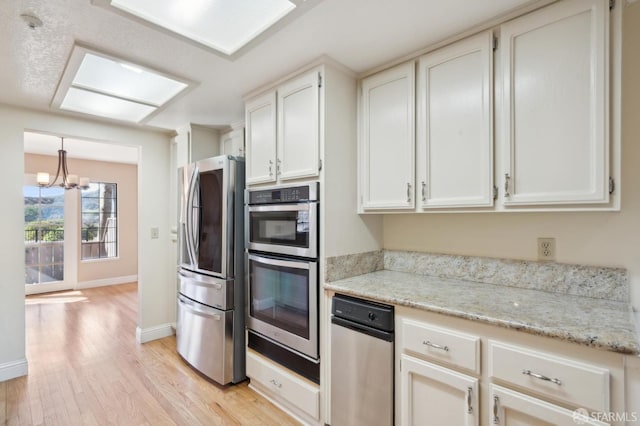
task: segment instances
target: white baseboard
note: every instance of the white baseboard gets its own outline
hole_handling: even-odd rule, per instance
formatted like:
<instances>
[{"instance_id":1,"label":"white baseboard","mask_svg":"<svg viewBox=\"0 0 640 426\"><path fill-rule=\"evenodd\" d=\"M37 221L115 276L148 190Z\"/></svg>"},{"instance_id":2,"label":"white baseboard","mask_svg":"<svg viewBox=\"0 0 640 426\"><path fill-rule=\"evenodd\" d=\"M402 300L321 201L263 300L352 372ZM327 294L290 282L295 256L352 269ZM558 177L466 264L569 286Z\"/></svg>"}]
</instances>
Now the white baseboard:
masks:
<instances>
[{"instance_id":1,"label":"white baseboard","mask_svg":"<svg viewBox=\"0 0 640 426\"><path fill-rule=\"evenodd\" d=\"M136 339L138 343L144 343L155 340L170 336L174 334L174 329L171 323L161 325L142 329L139 327L136 328Z\"/></svg>"},{"instance_id":2,"label":"white baseboard","mask_svg":"<svg viewBox=\"0 0 640 426\"><path fill-rule=\"evenodd\" d=\"M137 282L139 276L135 275L131 275L127 276L123 276L103 279L88 281L78 282L74 289L84 289L98 287L113 285L124 284L126 283Z\"/></svg>"},{"instance_id":3,"label":"white baseboard","mask_svg":"<svg viewBox=\"0 0 640 426\"><path fill-rule=\"evenodd\" d=\"M0 382L27 375L28 373L28 363L26 359L0 364Z\"/></svg>"}]
</instances>

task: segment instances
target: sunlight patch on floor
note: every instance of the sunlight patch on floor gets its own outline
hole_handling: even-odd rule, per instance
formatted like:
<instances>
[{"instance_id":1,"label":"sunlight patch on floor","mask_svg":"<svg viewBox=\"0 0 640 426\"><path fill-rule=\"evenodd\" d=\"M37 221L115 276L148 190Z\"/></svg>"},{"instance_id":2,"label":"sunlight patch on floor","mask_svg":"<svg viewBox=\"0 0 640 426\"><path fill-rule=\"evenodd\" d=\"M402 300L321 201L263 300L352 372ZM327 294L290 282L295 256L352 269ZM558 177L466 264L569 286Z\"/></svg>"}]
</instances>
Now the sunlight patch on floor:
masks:
<instances>
[{"instance_id":1,"label":"sunlight patch on floor","mask_svg":"<svg viewBox=\"0 0 640 426\"><path fill-rule=\"evenodd\" d=\"M50 304L69 303L82 302L87 300L87 296L86 298L81 291L69 291L62 293L47 294L37 295L32 295L26 298L26 305Z\"/></svg>"}]
</instances>

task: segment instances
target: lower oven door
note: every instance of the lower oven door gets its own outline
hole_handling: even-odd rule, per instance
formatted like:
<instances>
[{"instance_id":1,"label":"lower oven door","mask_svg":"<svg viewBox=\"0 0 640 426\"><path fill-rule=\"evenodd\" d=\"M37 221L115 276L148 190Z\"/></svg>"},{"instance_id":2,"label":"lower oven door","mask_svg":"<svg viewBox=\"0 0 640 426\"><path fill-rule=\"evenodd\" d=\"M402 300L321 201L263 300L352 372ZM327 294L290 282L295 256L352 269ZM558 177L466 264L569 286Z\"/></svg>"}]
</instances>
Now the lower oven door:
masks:
<instances>
[{"instance_id":1,"label":"lower oven door","mask_svg":"<svg viewBox=\"0 0 640 426\"><path fill-rule=\"evenodd\" d=\"M206 306L179 295L176 330L177 351L187 362L206 376L223 385L232 381L233 371L233 344L232 340L233 310L223 311Z\"/></svg>"},{"instance_id":2,"label":"lower oven door","mask_svg":"<svg viewBox=\"0 0 640 426\"><path fill-rule=\"evenodd\" d=\"M317 262L265 256L254 254L248 254L248 316L247 320L248 328L280 344L288 347L314 360L318 360L318 295Z\"/></svg>"}]
</instances>

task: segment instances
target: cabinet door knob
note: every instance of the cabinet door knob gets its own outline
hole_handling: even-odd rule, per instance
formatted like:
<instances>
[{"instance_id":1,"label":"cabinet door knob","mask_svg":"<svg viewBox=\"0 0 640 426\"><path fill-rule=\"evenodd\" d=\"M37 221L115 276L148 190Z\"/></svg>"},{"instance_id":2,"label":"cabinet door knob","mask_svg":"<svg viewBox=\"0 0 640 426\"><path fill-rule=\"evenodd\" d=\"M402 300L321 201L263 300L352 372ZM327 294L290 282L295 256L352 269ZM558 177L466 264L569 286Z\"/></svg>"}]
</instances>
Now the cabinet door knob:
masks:
<instances>
[{"instance_id":1,"label":"cabinet door knob","mask_svg":"<svg viewBox=\"0 0 640 426\"><path fill-rule=\"evenodd\" d=\"M493 423L495 424L499 424L498 410L498 406L499 400L498 396L494 396L493 399Z\"/></svg>"},{"instance_id":2,"label":"cabinet door knob","mask_svg":"<svg viewBox=\"0 0 640 426\"><path fill-rule=\"evenodd\" d=\"M427 201L426 196L426 182L424 181L421 182L422 192L422 201L425 202Z\"/></svg>"},{"instance_id":3,"label":"cabinet door knob","mask_svg":"<svg viewBox=\"0 0 640 426\"><path fill-rule=\"evenodd\" d=\"M410 203L412 199L411 195L411 191L412 187L411 183L407 183L407 202Z\"/></svg>"},{"instance_id":4,"label":"cabinet door knob","mask_svg":"<svg viewBox=\"0 0 640 426\"><path fill-rule=\"evenodd\" d=\"M472 387L468 387L467 390L467 411L468 413L472 413L473 412L472 401Z\"/></svg>"},{"instance_id":5,"label":"cabinet door knob","mask_svg":"<svg viewBox=\"0 0 640 426\"><path fill-rule=\"evenodd\" d=\"M269 176L272 177L273 177L273 161L271 160L269 160Z\"/></svg>"}]
</instances>

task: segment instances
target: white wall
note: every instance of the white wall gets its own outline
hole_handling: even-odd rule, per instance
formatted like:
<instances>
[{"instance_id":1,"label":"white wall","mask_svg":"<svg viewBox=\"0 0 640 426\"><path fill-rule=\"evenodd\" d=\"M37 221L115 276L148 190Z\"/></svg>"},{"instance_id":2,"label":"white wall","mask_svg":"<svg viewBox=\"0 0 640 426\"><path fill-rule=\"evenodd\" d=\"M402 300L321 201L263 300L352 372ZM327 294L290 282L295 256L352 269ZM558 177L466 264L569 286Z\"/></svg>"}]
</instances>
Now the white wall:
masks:
<instances>
[{"instance_id":1,"label":"white wall","mask_svg":"<svg viewBox=\"0 0 640 426\"><path fill-rule=\"evenodd\" d=\"M2 367L25 359L24 253L22 184L24 171L23 150L23 131L28 130L139 146L141 158L138 169L139 198L138 219L138 269L140 306L138 324L142 330L172 324L175 300L175 262L170 255L168 194L169 136L164 133L127 127L27 110L0 104L0 145L3 155L3 165L0 169L0 197L4 204L0 231L3 243L0 247L0 269L3 274L0 283L0 380L8 378L2 376ZM161 238L151 240L150 227L159 227Z\"/></svg>"},{"instance_id":2,"label":"white wall","mask_svg":"<svg viewBox=\"0 0 640 426\"><path fill-rule=\"evenodd\" d=\"M640 311L640 191L638 187L640 175L640 53L637 44L640 39L640 2L627 6L621 2L617 7L625 7L623 24L622 129L622 208L620 212L602 213L520 213L388 215L384 219L384 248L389 249L410 250L439 253L535 260L537 255L536 242L537 237L556 237L557 262L622 267L630 270L633 306Z\"/></svg>"},{"instance_id":3,"label":"white wall","mask_svg":"<svg viewBox=\"0 0 640 426\"><path fill-rule=\"evenodd\" d=\"M357 215L357 197L345 188L356 188L357 182L356 155L357 124L356 107L357 90L355 78L339 69L327 64L325 68L324 83L324 97L322 101L323 112L325 119L321 131L324 132L322 182L320 203L325 213L321 228L324 248L323 257L338 256L377 250L382 247L382 220L380 215Z\"/></svg>"}]
</instances>

